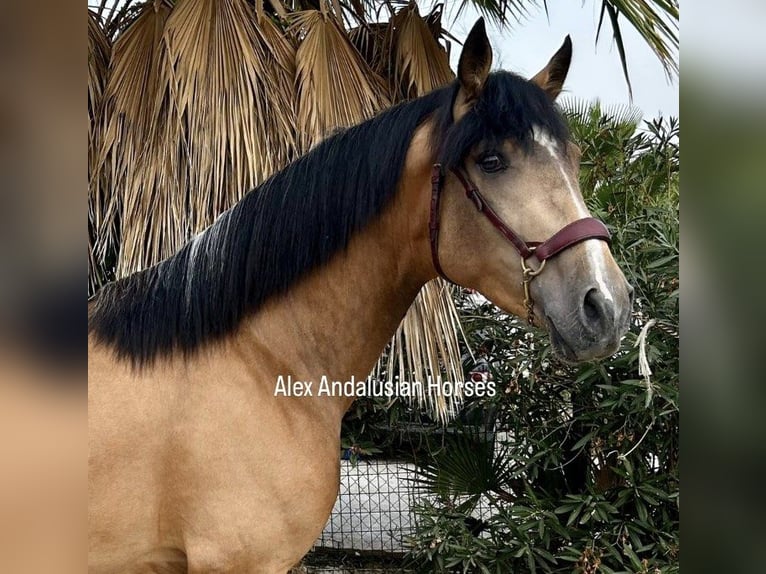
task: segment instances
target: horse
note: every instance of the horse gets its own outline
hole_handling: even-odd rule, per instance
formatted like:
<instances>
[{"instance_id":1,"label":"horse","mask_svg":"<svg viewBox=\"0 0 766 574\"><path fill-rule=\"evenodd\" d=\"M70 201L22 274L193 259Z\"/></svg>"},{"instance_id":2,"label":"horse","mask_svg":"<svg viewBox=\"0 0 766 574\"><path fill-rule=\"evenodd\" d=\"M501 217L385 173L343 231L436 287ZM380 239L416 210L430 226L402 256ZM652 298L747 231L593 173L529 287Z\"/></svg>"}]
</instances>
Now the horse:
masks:
<instances>
[{"instance_id":1,"label":"horse","mask_svg":"<svg viewBox=\"0 0 766 574\"><path fill-rule=\"evenodd\" d=\"M89 307L89 563L91 572L283 573L299 561L320 535L338 493L341 420L354 398L305 392L324 375L330 380L365 379L424 283L439 277L477 291L503 309L549 331L553 350L566 361L588 361L614 354L629 326L633 291L610 253L608 229L589 214L578 186L579 153L555 104L569 69L572 51L569 37L541 71L529 80L507 71L491 71L492 51L481 19L470 31L461 53L455 82L419 98L391 108L360 124L335 133L256 188L168 260L104 287ZM278 380L301 381L302 391L290 395L275 393Z\"/></svg>"}]
</instances>

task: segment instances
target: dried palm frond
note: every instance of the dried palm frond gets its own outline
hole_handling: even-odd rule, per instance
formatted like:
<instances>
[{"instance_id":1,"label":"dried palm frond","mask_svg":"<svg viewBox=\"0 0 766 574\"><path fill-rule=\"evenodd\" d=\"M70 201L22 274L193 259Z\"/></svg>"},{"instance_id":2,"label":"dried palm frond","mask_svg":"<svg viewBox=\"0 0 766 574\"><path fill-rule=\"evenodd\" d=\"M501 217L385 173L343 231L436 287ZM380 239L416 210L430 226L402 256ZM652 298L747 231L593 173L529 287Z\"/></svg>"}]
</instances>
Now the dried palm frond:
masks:
<instances>
[{"instance_id":1,"label":"dried palm frond","mask_svg":"<svg viewBox=\"0 0 766 574\"><path fill-rule=\"evenodd\" d=\"M423 287L400 325L399 330L392 340L392 351L397 350L397 340L405 342L397 352L406 354L410 365L407 371L399 370L398 376L402 378L409 376L424 382L428 376L452 382L463 381L465 377L463 371L459 337L466 341L462 328L459 314L454 302L451 285L442 279L437 279L428 283ZM450 397L442 397L435 387L425 387L426 397L416 397L420 405L425 404L432 416L445 423L456 414L462 405L463 397L461 391ZM389 369L390 374L395 372Z\"/></svg>"},{"instance_id":2,"label":"dried palm frond","mask_svg":"<svg viewBox=\"0 0 766 574\"><path fill-rule=\"evenodd\" d=\"M378 22L362 25L354 28L348 31L349 38L366 63L375 73L384 78L388 77L390 54L390 24L387 22Z\"/></svg>"},{"instance_id":3,"label":"dried palm frond","mask_svg":"<svg viewBox=\"0 0 766 574\"><path fill-rule=\"evenodd\" d=\"M167 237L167 243L177 244L158 223L159 212L164 208L154 198L155 184L147 185L154 175L149 156L155 156L159 153L150 137L161 120L156 117L153 105L160 90L160 78L158 59L163 29L172 6L164 1L145 5L139 15L114 44L109 77L105 92L103 133L97 168L100 173L93 177L91 183L99 186L102 178L110 184L99 192L99 197L103 197L105 206L103 219L97 227L98 240L96 250L98 257L102 259L108 256L109 246L120 245L117 274L121 276L151 263L143 248L145 235L150 239L158 236ZM137 204L145 206L145 211L136 213L129 210ZM171 196L173 190L164 188ZM168 163L173 154L163 164Z\"/></svg>"},{"instance_id":4,"label":"dried palm frond","mask_svg":"<svg viewBox=\"0 0 766 574\"><path fill-rule=\"evenodd\" d=\"M288 11L281 0L268 0L274 11L279 17L281 19L286 21L288 19L289 15ZM259 17L263 16L264 6L264 0L256 0L256 11Z\"/></svg>"},{"instance_id":5,"label":"dried palm frond","mask_svg":"<svg viewBox=\"0 0 766 574\"><path fill-rule=\"evenodd\" d=\"M393 13L389 22L368 24L356 27L348 32L349 38L370 67L388 82L394 102L410 99L426 93L451 81L455 77L450 68L447 50L438 41L448 36L441 26L441 5L437 5L426 17L420 16L416 3L410 3L403 6Z\"/></svg>"},{"instance_id":6,"label":"dried palm frond","mask_svg":"<svg viewBox=\"0 0 766 574\"><path fill-rule=\"evenodd\" d=\"M99 192L108 189L108 182L103 181L97 186L92 183L96 171L98 150L100 146L101 134L100 125L102 114L103 97L108 73L111 45L92 12L88 10L88 179L89 183L88 196L88 295L93 294L109 277L109 271L106 267L106 260L96 255L97 230L104 215L104 199Z\"/></svg>"},{"instance_id":7,"label":"dried palm frond","mask_svg":"<svg viewBox=\"0 0 766 574\"><path fill-rule=\"evenodd\" d=\"M88 128L89 142L97 135L98 130L96 124L101 108L108 71L111 49L111 45L97 21L95 16L89 9L87 13L88 23L88 114L89 124Z\"/></svg>"},{"instance_id":8,"label":"dried palm frond","mask_svg":"<svg viewBox=\"0 0 766 574\"><path fill-rule=\"evenodd\" d=\"M294 14L291 28L300 41L296 54L298 109L298 126L303 150L307 149L336 128L352 125L370 117L389 103L383 81L374 73L363 59L335 18L316 10L306 10Z\"/></svg>"},{"instance_id":9,"label":"dried palm frond","mask_svg":"<svg viewBox=\"0 0 766 574\"><path fill-rule=\"evenodd\" d=\"M266 131L267 136L272 139L276 136L283 140L283 155L274 167L274 171L281 168L298 155L298 145L296 137L296 99L295 92L296 70L296 51L285 30L273 20L262 12L258 10L253 25L259 52L263 57L263 77L268 80L268 86L264 85L265 93L260 97L269 98L263 105L269 110L274 105L284 106L282 110L268 111L276 114L272 124Z\"/></svg>"},{"instance_id":10,"label":"dried palm frond","mask_svg":"<svg viewBox=\"0 0 766 574\"><path fill-rule=\"evenodd\" d=\"M293 136L295 125L293 97L294 57L292 47L274 28L274 24L265 16L260 16L257 27L248 6L243 0L187 0L176 8L168 21L165 33L168 60L172 67L177 115L184 120L190 161L189 184L189 231L194 234L211 223L213 219L243 196L246 191L282 167L294 157L295 147Z\"/></svg>"},{"instance_id":11,"label":"dried palm frond","mask_svg":"<svg viewBox=\"0 0 766 574\"><path fill-rule=\"evenodd\" d=\"M251 188L295 157L295 119L293 98L294 54L291 44L265 15L255 16L244 0L185 0L170 12L147 7L116 44L111 96L114 102L106 144L115 159L116 187L120 190L122 237L118 274L122 276L157 262L175 252L193 234L201 230Z\"/></svg>"},{"instance_id":12,"label":"dried palm frond","mask_svg":"<svg viewBox=\"0 0 766 574\"><path fill-rule=\"evenodd\" d=\"M145 4L150 3L139 0L101 0L98 10L98 17L108 38L113 39L119 34L132 24L133 20L139 16Z\"/></svg>"},{"instance_id":13,"label":"dried palm frond","mask_svg":"<svg viewBox=\"0 0 766 574\"><path fill-rule=\"evenodd\" d=\"M411 3L398 11L391 20L392 28L393 85L392 92L405 99L422 95L451 81L455 77L449 66L446 50L440 46L427 21L421 17L416 2Z\"/></svg>"},{"instance_id":14,"label":"dried palm frond","mask_svg":"<svg viewBox=\"0 0 766 574\"><path fill-rule=\"evenodd\" d=\"M464 380L458 337L462 332L459 316L451 295L452 286L441 280L429 283L423 288L403 319L389 346L385 368L388 378L421 382L422 386L413 388L422 390L423 394L412 397L420 407L425 407L432 416L445 423L457 413L464 400L460 392L448 395L442 392L441 385L429 385L430 382L448 381L452 383ZM379 363L375 371L379 373L383 365Z\"/></svg>"}]
</instances>

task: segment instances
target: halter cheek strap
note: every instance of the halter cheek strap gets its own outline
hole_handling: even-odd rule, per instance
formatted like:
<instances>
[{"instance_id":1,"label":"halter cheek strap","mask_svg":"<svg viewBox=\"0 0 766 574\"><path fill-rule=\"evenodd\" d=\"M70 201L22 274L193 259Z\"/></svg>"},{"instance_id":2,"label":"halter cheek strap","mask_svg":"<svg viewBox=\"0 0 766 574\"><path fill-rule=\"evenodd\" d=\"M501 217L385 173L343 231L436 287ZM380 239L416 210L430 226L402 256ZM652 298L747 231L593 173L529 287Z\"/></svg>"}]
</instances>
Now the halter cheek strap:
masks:
<instances>
[{"instance_id":1,"label":"halter cheek strap","mask_svg":"<svg viewBox=\"0 0 766 574\"><path fill-rule=\"evenodd\" d=\"M499 216L491 207L464 171L458 167L451 170L461 183L465 191L466 196L474 205L479 212L483 214L505 239L512 244L521 257L521 263L528 323L532 324L534 320L533 307L534 303L529 292L529 284L543 269L547 260L568 248L588 239L599 239L610 243L611 237L607 228L601 221L591 217L580 219L570 223L543 242L527 242L520 238ZM429 233L432 259L436 271L443 278L451 282L446 276L439 261L438 252L439 219L441 192L443 188L444 176L441 164L436 163L432 167L431 186L432 190L429 223ZM527 260L534 255L538 260L541 266L533 268L527 265Z\"/></svg>"},{"instance_id":2,"label":"halter cheek strap","mask_svg":"<svg viewBox=\"0 0 766 574\"><path fill-rule=\"evenodd\" d=\"M432 167L431 185L432 193L431 198L429 222L429 233L431 252L433 264L436 271L439 276L450 282L453 282L447 278L441 266L438 255L440 204L443 175L441 165L437 163Z\"/></svg>"}]
</instances>

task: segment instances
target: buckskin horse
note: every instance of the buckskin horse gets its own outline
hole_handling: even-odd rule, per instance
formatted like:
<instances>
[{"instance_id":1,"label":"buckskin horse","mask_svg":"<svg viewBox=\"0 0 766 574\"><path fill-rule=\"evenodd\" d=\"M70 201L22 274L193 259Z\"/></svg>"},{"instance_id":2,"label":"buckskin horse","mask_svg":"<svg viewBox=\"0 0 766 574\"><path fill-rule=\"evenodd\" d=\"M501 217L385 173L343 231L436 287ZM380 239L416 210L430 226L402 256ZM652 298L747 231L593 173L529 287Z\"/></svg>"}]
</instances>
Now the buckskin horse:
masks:
<instances>
[{"instance_id":1,"label":"buckskin horse","mask_svg":"<svg viewBox=\"0 0 766 574\"><path fill-rule=\"evenodd\" d=\"M586 361L614 354L629 324L633 293L609 251L607 228L589 215L578 187L579 152L554 104L572 60L569 37L543 69L529 81L506 71L490 72L492 53L481 19L465 41L454 83L334 135L259 186L173 256L155 266L105 287L89 308L90 506L90 568L92 572L284 573L308 551L327 521L339 487L339 437L341 420L353 397L275 397L275 382L280 375L300 380L365 378L422 286L438 276L480 292L500 307L549 331L554 351L568 361Z\"/></svg>"}]
</instances>

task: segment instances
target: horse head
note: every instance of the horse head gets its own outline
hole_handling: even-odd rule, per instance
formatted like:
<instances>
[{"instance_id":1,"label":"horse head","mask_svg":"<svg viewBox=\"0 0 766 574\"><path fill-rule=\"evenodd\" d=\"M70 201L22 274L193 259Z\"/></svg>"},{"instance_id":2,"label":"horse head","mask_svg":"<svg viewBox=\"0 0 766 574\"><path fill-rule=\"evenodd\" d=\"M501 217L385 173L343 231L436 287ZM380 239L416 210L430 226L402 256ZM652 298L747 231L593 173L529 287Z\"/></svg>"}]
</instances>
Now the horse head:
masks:
<instances>
[{"instance_id":1,"label":"horse head","mask_svg":"<svg viewBox=\"0 0 766 574\"><path fill-rule=\"evenodd\" d=\"M614 259L609 247L609 234L604 225L592 218L585 204L578 182L580 150L569 138L566 125L554 103L564 84L572 54L571 40L567 38L545 67L528 81L504 70L491 73L492 51L481 19L469 33L459 60L458 75L451 106L436 123L440 128L440 142L432 178L431 243L434 266L438 273L460 285L476 289L498 306L548 330L556 354L569 361L582 361L606 357L615 352L629 325L634 293Z\"/></svg>"}]
</instances>

